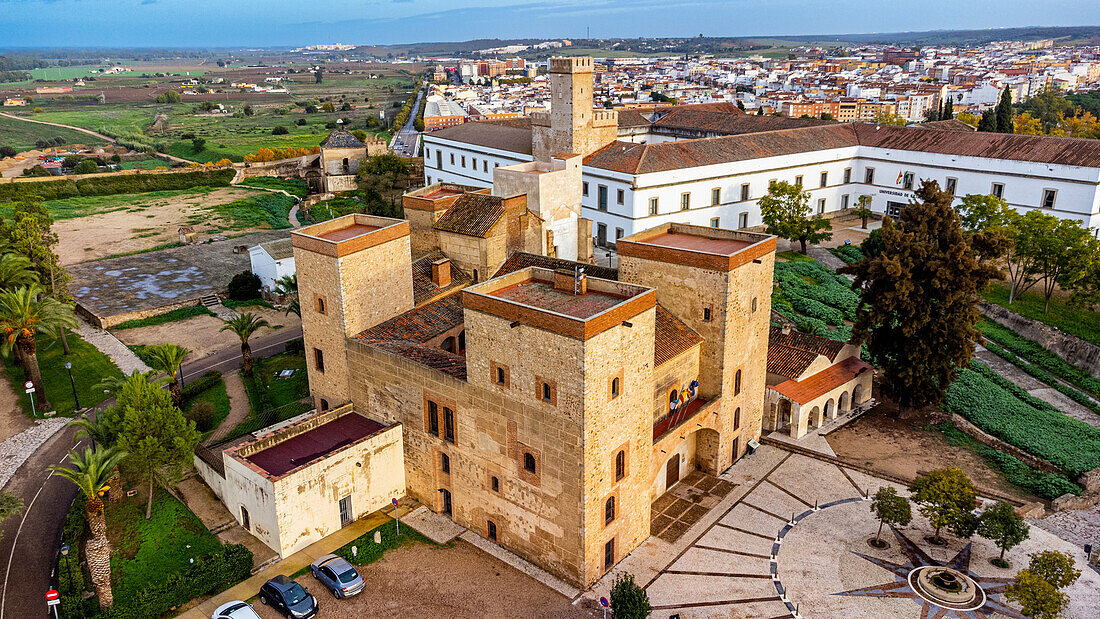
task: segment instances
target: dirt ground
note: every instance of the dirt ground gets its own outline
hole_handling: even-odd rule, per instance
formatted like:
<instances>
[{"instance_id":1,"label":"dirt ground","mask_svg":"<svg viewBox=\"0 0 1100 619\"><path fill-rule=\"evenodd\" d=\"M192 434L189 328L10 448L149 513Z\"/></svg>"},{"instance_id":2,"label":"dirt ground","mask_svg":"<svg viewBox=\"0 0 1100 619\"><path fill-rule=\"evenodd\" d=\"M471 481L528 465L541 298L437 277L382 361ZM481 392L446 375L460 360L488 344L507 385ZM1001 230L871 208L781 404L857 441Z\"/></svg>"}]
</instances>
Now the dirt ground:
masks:
<instances>
[{"instance_id":1,"label":"dirt ground","mask_svg":"<svg viewBox=\"0 0 1100 619\"><path fill-rule=\"evenodd\" d=\"M436 547L420 544L386 552L383 559L360 570L367 584L363 592L348 600L335 600L318 581L307 575L296 579L318 599L318 619L337 619L367 617L538 617L542 618L599 616L571 604L569 599L468 543L460 540L451 545ZM257 601L252 605L263 619L276 619L282 616Z\"/></svg>"},{"instance_id":2,"label":"dirt ground","mask_svg":"<svg viewBox=\"0 0 1100 619\"><path fill-rule=\"evenodd\" d=\"M33 425L19 404L18 396L13 390L7 377L0 377L0 442L25 430Z\"/></svg>"},{"instance_id":3,"label":"dirt ground","mask_svg":"<svg viewBox=\"0 0 1100 619\"><path fill-rule=\"evenodd\" d=\"M895 406L888 402L884 402L868 413L825 437L839 458L865 465L899 476L910 477L942 467L955 466L963 470L979 489L991 489L1025 501L1037 501L1036 497L1010 484L998 473L990 468L982 458L968 449L950 446L939 431L922 429L933 421L929 417L916 415L909 419L897 419Z\"/></svg>"},{"instance_id":4,"label":"dirt ground","mask_svg":"<svg viewBox=\"0 0 1100 619\"><path fill-rule=\"evenodd\" d=\"M59 235L59 242L56 249L62 264L66 265L105 257L111 255L146 249L178 241L178 227L188 224L189 219L203 214L207 206L223 204L257 194L252 190L224 188L205 194L148 199L136 197L133 208L55 222L54 231ZM193 224L201 238L208 227L205 223ZM254 230L233 231L237 234Z\"/></svg>"},{"instance_id":5,"label":"dirt ground","mask_svg":"<svg viewBox=\"0 0 1100 619\"><path fill-rule=\"evenodd\" d=\"M869 235L872 228L872 224L876 222L874 218L869 218L868 223L868 229L865 231L860 229L862 222L860 218L849 215L842 215L830 220L832 226L833 236L831 240L820 244L821 247L832 248L842 245L848 240L854 245L860 245Z\"/></svg>"},{"instance_id":6,"label":"dirt ground","mask_svg":"<svg viewBox=\"0 0 1100 619\"><path fill-rule=\"evenodd\" d=\"M239 346L241 340L230 331L219 331L224 323L216 317L204 315L159 325L112 331L122 342L129 345L171 343L185 347L193 351L186 361L193 361L223 349ZM259 307L241 307L237 313L252 313L267 320L273 326L300 326L300 320L295 314L285 315L282 311ZM271 328L263 328L252 337L264 337L274 332Z\"/></svg>"}]
</instances>

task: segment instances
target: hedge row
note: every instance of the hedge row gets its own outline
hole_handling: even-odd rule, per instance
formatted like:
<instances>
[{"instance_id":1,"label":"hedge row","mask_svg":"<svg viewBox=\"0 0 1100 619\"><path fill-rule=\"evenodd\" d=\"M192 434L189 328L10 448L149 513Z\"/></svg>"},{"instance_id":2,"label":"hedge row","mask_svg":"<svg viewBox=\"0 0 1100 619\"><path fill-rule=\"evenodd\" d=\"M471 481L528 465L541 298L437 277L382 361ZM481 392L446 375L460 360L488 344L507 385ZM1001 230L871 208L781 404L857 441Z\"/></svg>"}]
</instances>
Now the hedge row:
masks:
<instances>
[{"instance_id":1,"label":"hedge row","mask_svg":"<svg viewBox=\"0 0 1100 619\"><path fill-rule=\"evenodd\" d=\"M181 390L181 400L186 401L213 387L222 380L222 375L220 371L214 370L209 370L198 378L187 384Z\"/></svg>"},{"instance_id":2,"label":"hedge row","mask_svg":"<svg viewBox=\"0 0 1100 619\"><path fill-rule=\"evenodd\" d=\"M974 438L959 430L952 423L943 423L935 428L943 432L951 446L967 446L981 456L995 469L1004 475L1010 483L1025 489L1042 498L1052 500L1068 493L1079 494L1083 490L1064 475L1043 472L1032 468L1013 456L1004 452L977 442Z\"/></svg>"},{"instance_id":3,"label":"hedge row","mask_svg":"<svg viewBox=\"0 0 1100 619\"><path fill-rule=\"evenodd\" d=\"M809 317L823 321L827 324L836 326L844 324L845 315L844 312L812 298L797 295L790 297L791 307L799 313Z\"/></svg>"},{"instance_id":4,"label":"hedge row","mask_svg":"<svg viewBox=\"0 0 1100 619\"><path fill-rule=\"evenodd\" d=\"M982 319L976 326L988 340L992 340L1012 353L1091 394L1100 396L1100 380L1093 378L1086 372L1066 362L1034 341L1020 336L1010 329L992 321Z\"/></svg>"},{"instance_id":5,"label":"hedge row","mask_svg":"<svg viewBox=\"0 0 1100 619\"><path fill-rule=\"evenodd\" d=\"M202 186L221 187L229 186L235 174L234 169L221 170L155 174L122 174L82 179L78 180L64 179L22 183L11 183L0 185L0 203L16 201L28 196L38 196L47 201L80 196L92 196L147 192L166 190L179 190Z\"/></svg>"},{"instance_id":6,"label":"hedge row","mask_svg":"<svg viewBox=\"0 0 1100 619\"><path fill-rule=\"evenodd\" d=\"M1086 394L1063 383L1045 371L1008 351L991 341L986 341L983 345L988 350L1008 361L1044 383L1054 388L1061 393L1095 413L1100 414L1100 405Z\"/></svg>"},{"instance_id":7,"label":"hedge row","mask_svg":"<svg viewBox=\"0 0 1100 619\"><path fill-rule=\"evenodd\" d=\"M1100 466L1100 429L1063 414L1048 404L1031 396L1025 391L978 362L973 362L970 369L962 369L957 378L948 389L945 400L947 410L960 414L986 432L1033 455L1045 459L1075 478L1079 475Z\"/></svg>"},{"instance_id":8,"label":"hedge row","mask_svg":"<svg viewBox=\"0 0 1100 619\"><path fill-rule=\"evenodd\" d=\"M162 616L173 608L200 596L216 593L224 590L248 577L253 565L253 553L244 546L236 544L226 544L211 555L198 559L186 569L163 580L151 583L128 603L115 605L101 616L111 619L136 619Z\"/></svg>"}]
</instances>

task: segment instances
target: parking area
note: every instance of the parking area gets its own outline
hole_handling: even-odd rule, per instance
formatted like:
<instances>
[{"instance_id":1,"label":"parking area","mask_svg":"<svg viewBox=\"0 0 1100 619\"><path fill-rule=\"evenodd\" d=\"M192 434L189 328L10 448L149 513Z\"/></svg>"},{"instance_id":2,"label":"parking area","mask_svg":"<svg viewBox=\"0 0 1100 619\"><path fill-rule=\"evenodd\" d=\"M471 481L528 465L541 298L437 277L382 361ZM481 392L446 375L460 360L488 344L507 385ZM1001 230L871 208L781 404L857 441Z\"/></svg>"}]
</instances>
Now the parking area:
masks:
<instances>
[{"instance_id":1,"label":"parking area","mask_svg":"<svg viewBox=\"0 0 1100 619\"><path fill-rule=\"evenodd\" d=\"M359 569L367 585L363 592L348 600L337 600L309 574L295 579L318 598L320 610L318 619L345 619L365 617L539 617L556 618L597 616L574 604L567 598L516 569L462 540L456 540L444 545L415 544L388 551L381 560ZM263 619L278 619L282 615L256 601L253 606Z\"/></svg>"}]
</instances>

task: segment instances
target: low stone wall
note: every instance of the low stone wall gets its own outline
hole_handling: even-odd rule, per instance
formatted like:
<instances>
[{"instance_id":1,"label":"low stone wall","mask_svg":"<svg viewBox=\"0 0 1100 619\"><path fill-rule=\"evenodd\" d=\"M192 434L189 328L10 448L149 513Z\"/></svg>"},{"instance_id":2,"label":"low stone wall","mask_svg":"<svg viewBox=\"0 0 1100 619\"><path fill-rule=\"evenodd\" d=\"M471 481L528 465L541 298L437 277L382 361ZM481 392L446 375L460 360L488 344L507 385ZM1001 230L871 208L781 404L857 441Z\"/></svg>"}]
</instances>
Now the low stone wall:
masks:
<instances>
[{"instance_id":1,"label":"low stone wall","mask_svg":"<svg viewBox=\"0 0 1100 619\"><path fill-rule=\"evenodd\" d=\"M1100 378L1100 347L1075 336L1063 332L1056 328L1020 315L997 304L982 303L979 308L988 317L998 323L1013 330L1020 335L1036 342L1065 361L1087 372L1094 378Z\"/></svg>"},{"instance_id":2,"label":"low stone wall","mask_svg":"<svg viewBox=\"0 0 1100 619\"><path fill-rule=\"evenodd\" d=\"M1061 469L1046 460L1037 457L986 433L958 414L951 412L951 422L960 430L969 435L982 444L999 450L1011 455L1032 467L1048 473L1062 473Z\"/></svg>"},{"instance_id":3,"label":"low stone wall","mask_svg":"<svg viewBox=\"0 0 1100 619\"><path fill-rule=\"evenodd\" d=\"M201 303L201 297L195 297L162 306L108 316L98 316L84 306L77 300L75 307L76 313L81 316L91 324L102 329L109 329L117 325L130 320L136 320L164 314L174 310L197 305Z\"/></svg>"}]
</instances>

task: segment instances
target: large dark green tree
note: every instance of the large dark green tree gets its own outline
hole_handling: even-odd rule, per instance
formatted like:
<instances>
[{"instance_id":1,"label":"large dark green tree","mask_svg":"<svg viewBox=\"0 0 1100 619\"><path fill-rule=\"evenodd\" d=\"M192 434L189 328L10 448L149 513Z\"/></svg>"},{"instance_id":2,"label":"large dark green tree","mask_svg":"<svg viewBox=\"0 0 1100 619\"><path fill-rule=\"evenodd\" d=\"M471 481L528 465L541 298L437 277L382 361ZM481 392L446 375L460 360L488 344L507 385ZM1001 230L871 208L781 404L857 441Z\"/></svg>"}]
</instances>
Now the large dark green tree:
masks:
<instances>
[{"instance_id":1,"label":"large dark green tree","mask_svg":"<svg viewBox=\"0 0 1100 619\"><path fill-rule=\"evenodd\" d=\"M980 336L974 327L980 315L977 305L990 278L999 274L991 262L1003 249L985 237L965 231L952 205L953 195L940 190L936 181L924 181L916 193L918 200L903 209L897 222L886 217L879 233L879 250L864 260L845 267L840 272L855 275L853 286L862 295L852 336L864 344L881 372L882 393L896 402L903 417L911 407L919 408L939 402L960 368L968 366Z\"/></svg>"},{"instance_id":2,"label":"large dark green tree","mask_svg":"<svg viewBox=\"0 0 1100 619\"><path fill-rule=\"evenodd\" d=\"M978 132L997 132L997 121L996 112L994 109L990 109L983 112L980 118L977 128Z\"/></svg>"},{"instance_id":3,"label":"large dark green tree","mask_svg":"<svg viewBox=\"0 0 1100 619\"><path fill-rule=\"evenodd\" d=\"M949 97L947 97L943 105L943 108L940 119L943 120L950 120L954 118L953 105L953 100Z\"/></svg>"},{"instance_id":4,"label":"large dark green tree","mask_svg":"<svg viewBox=\"0 0 1100 619\"><path fill-rule=\"evenodd\" d=\"M1007 86L1002 92L996 110L997 132L1002 133L1014 133L1013 116L1011 94Z\"/></svg>"}]
</instances>

